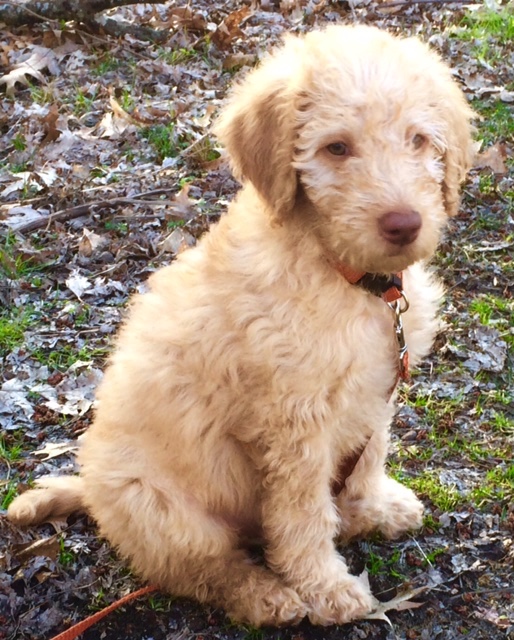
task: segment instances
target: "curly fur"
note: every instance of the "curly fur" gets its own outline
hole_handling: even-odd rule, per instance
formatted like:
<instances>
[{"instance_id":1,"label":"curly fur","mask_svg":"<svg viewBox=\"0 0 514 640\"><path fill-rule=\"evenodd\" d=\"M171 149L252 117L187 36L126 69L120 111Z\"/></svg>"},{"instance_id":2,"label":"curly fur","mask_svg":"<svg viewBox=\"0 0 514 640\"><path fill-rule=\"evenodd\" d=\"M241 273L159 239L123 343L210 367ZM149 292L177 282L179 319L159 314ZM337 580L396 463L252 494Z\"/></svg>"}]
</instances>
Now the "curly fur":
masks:
<instances>
[{"instance_id":1,"label":"curly fur","mask_svg":"<svg viewBox=\"0 0 514 640\"><path fill-rule=\"evenodd\" d=\"M302 37L290 37L236 88L216 127L243 187L227 213L196 246L150 278L150 293L135 298L98 394L99 410L80 451L80 477L42 480L39 487L18 497L9 508L9 518L23 525L84 507L97 520L100 530L143 577L170 591L221 606L235 619L259 625L292 623L306 616L318 624L342 623L366 613L372 603L370 593L348 570L334 543L378 529L391 538L421 524L422 506L412 492L386 476L384 468L395 401L389 394L396 376L396 352L391 311L382 300L347 282L333 266L337 261L359 270L382 274L403 270L404 286L411 305L403 320L413 365L428 351L438 326L434 315L442 290L422 264L433 253L448 216L457 212L459 187L470 165L470 109L445 64L417 39L398 39L374 28L334 26ZM418 211L422 225L415 240L400 245L390 242L378 231L384 213ZM364 446L364 452L341 494L333 496L330 489L340 463ZM245 540L256 535L264 540L266 566L252 564L245 550ZM343 157L327 152L327 145L343 140L350 152Z\"/></svg>"}]
</instances>

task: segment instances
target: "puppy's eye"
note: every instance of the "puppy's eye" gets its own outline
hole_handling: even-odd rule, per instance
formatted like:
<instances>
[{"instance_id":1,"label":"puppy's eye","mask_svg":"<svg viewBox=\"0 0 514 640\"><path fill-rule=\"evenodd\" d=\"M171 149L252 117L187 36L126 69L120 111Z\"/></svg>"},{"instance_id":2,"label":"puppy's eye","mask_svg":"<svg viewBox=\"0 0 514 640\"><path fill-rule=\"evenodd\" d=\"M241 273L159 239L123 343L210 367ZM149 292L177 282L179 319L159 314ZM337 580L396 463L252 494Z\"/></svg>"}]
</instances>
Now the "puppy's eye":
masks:
<instances>
[{"instance_id":1,"label":"puppy's eye","mask_svg":"<svg viewBox=\"0 0 514 640\"><path fill-rule=\"evenodd\" d=\"M330 154L337 156L345 156L350 154L349 147L345 143L341 142L335 142L335 143L328 144L326 148Z\"/></svg>"},{"instance_id":2,"label":"puppy's eye","mask_svg":"<svg viewBox=\"0 0 514 640\"><path fill-rule=\"evenodd\" d=\"M418 150L422 148L427 143L427 139L424 135L420 134L415 134L417 135L414 135L411 141L414 148L414 149Z\"/></svg>"}]
</instances>

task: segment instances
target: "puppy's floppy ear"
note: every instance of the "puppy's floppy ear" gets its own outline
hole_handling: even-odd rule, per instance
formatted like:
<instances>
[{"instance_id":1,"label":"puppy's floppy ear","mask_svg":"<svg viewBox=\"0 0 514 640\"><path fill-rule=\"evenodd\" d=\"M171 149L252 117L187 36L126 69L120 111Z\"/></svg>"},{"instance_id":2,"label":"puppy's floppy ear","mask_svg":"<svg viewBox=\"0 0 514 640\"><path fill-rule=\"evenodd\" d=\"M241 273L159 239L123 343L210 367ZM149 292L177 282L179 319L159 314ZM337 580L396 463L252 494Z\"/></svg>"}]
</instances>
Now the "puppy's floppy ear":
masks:
<instances>
[{"instance_id":1,"label":"puppy's floppy ear","mask_svg":"<svg viewBox=\"0 0 514 640\"><path fill-rule=\"evenodd\" d=\"M469 171L472 167L475 154L472 137L473 128L470 123L475 114L468 105L464 96L454 83L445 111L445 116L447 120L447 147L444 156L445 174L442 187L446 211L449 216L455 216L458 212L460 201L460 186Z\"/></svg>"},{"instance_id":2,"label":"puppy's floppy ear","mask_svg":"<svg viewBox=\"0 0 514 640\"><path fill-rule=\"evenodd\" d=\"M293 207L297 189L297 176L292 164L294 148L295 122L295 103L291 68L286 69L286 57L283 50L271 56L262 66L255 70L236 88L214 127L214 131L229 153L235 176L242 182L249 181L276 215L287 213Z\"/></svg>"}]
</instances>

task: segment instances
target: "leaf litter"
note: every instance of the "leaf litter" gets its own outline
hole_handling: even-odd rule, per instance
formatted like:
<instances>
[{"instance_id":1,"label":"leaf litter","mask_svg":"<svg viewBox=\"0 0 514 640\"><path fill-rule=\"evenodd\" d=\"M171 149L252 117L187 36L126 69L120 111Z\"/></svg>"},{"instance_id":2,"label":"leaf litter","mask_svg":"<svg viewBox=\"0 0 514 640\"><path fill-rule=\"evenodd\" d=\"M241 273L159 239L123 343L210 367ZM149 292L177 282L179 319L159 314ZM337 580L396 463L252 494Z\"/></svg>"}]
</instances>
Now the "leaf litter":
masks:
<instances>
[{"instance_id":1,"label":"leaf litter","mask_svg":"<svg viewBox=\"0 0 514 640\"><path fill-rule=\"evenodd\" d=\"M169 31L166 41L153 46L129 34L120 39L98 38L69 24L59 31L44 25L3 34L7 62L0 86L5 92L0 117L5 135L0 142L0 294L1 312L16 318L21 337L0 354L0 486L4 502L38 476L74 472L74 446L92 418L94 391L129 294L144 290L146 277L187 248L216 221L237 188L209 127L233 78L256 64L287 30L300 33L328 22L358 20L400 32L418 34L448 58L469 99L489 110L511 104L513 87L512 44L504 44L493 58L495 43L459 37L468 11L481 11L480 6L433 4L386 7L383 3L316 0L212 3L200 0L185 7L176 2L121 7L108 13L109 17ZM445 325L432 356L422 366L411 387L402 389L393 433L392 472L417 490L427 507L422 531L392 543L378 539L354 542L343 550L352 572L369 581L377 599L372 617L343 627L315 628L305 622L294 628L261 631L261 638L277 640L404 639L514 638L514 511L512 350L514 325L512 260L513 216L512 136L500 129L477 141L481 152L465 189L461 213L452 222L434 266L446 282L448 293L443 309ZM0 639L45 640L140 585L83 515L28 530L18 530L0 515ZM242 640L258 632L230 624L220 611L161 594L132 604L95 625L83 638L116 640L196 638Z\"/></svg>"}]
</instances>

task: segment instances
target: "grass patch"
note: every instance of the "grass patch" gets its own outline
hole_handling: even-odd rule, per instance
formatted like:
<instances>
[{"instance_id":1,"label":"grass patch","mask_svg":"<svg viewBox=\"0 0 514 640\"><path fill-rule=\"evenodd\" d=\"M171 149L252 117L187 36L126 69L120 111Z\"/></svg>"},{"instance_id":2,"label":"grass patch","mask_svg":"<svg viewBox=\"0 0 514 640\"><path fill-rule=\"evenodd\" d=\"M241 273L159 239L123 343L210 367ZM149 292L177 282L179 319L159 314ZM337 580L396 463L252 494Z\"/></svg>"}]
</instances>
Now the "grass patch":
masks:
<instances>
[{"instance_id":1,"label":"grass patch","mask_svg":"<svg viewBox=\"0 0 514 640\"><path fill-rule=\"evenodd\" d=\"M113 56L109 51L105 51L100 57L96 66L92 70L92 74L100 77L112 72L116 71L122 66L122 62L118 59Z\"/></svg>"},{"instance_id":2,"label":"grass patch","mask_svg":"<svg viewBox=\"0 0 514 640\"><path fill-rule=\"evenodd\" d=\"M507 504L514 502L514 463L509 466L499 466L491 470L486 474L483 482L480 487L475 488L471 493L472 498L479 508L489 507L491 502L504 502Z\"/></svg>"},{"instance_id":3,"label":"grass patch","mask_svg":"<svg viewBox=\"0 0 514 640\"><path fill-rule=\"evenodd\" d=\"M510 105L499 101L493 103L489 103L482 100L474 100L472 103L473 108L482 116L483 120L477 123L479 134L487 145L494 142L511 140L514 135L514 111Z\"/></svg>"},{"instance_id":4,"label":"grass patch","mask_svg":"<svg viewBox=\"0 0 514 640\"><path fill-rule=\"evenodd\" d=\"M161 50L158 56L158 58L169 64L174 65L186 62L199 55L199 53L194 49L182 48L171 50Z\"/></svg>"},{"instance_id":5,"label":"grass patch","mask_svg":"<svg viewBox=\"0 0 514 640\"><path fill-rule=\"evenodd\" d=\"M5 357L24 342L24 333L30 326L33 320L31 313L28 309L20 309L15 307L10 311L0 311L0 359Z\"/></svg>"},{"instance_id":6,"label":"grass patch","mask_svg":"<svg viewBox=\"0 0 514 640\"><path fill-rule=\"evenodd\" d=\"M504 7L497 11L482 6L478 10L472 11L468 11L463 17L457 28L457 32L460 39L469 41L474 40L479 40L479 41L492 39L503 45L511 44L514 39L514 8L511 6Z\"/></svg>"},{"instance_id":7,"label":"grass patch","mask_svg":"<svg viewBox=\"0 0 514 640\"><path fill-rule=\"evenodd\" d=\"M9 465L17 461L21 458L23 451L23 447L18 438L14 437L8 438L5 436L0 436L0 461Z\"/></svg>"},{"instance_id":8,"label":"grass patch","mask_svg":"<svg viewBox=\"0 0 514 640\"><path fill-rule=\"evenodd\" d=\"M190 142L189 138L185 134L178 135L174 124L172 123L167 125L159 124L146 127L141 130L142 137L146 139L155 152L159 161L161 161L165 158L178 156L180 152L189 146Z\"/></svg>"},{"instance_id":9,"label":"grass patch","mask_svg":"<svg viewBox=\"0 0 514 640\"><path fill-rule=\"evenodd\" d=\"M396 478L410 488L418 495L431 501L436 508L443 512L448 512L453 511L464 503L466 498L459 493L455 486L442 483L436 470L426 470L414 477L405 476L400 473L401 477Z\"/></svg>"},{"instance_id":10,"label":"grass patch","mask_svg":"<svg viewBox=\"0 0 514 640\"><path fill-rule=\"evenodd\" d=\"M75 561L75 554L66 547L65 543L65 539L62 535L59 541L59 551L58 560L61 565L65 567L73 565Z\"/></svg>"},{"instance_id":11,"label":"grass patch","mask_svg":"<svg viewBox=\"0 0 514 640\"><path fill-rule=\"evenodd\" d=\"M487 66L504 58L505 52L504 48L512 44L514 37L514 9L510 5L497 10L493 10L483 6L476 10L465 13L458 25L450 27L453 36L461 40L471 43L470 49L473 56Z\"/></svg>"},{"instance_id":12,"label":"grass patch","mask_svg":"<svg viewBox=\"0 0 514 640\"><path fill-rule=\"evenodd\" d=\"M167 157L176 157L179 152L175 139L175 128L173 124L166 125L158 124L143 129L141 134L148 142L154 150L161 161Z\"/></svg>"},{"instance_id":13,"label":"grass patch","mask_svg":"<svg viewBox=\"0 0 514 640\"><path fill-rule=\"evenodd\" d=\"M77 87L77 92L73 100L71 100L73 113L77 116L81 116L92 111L94 103L97 98L97 93L89 94L83 90Z\"/></svg>"},{"instance_id":14,"label":"grass patch","mask_svg":"<svg viewBox=\"0 0 514 640\"><path fill-rule=\"evenodd\" d=\"M401 553L399 549L395 549L392 554L391 557L387 558L382 554L377 554L372 551L368 552L365 566L370 576L379 576L383 577L388 576L398 580L405 580L406 578L405 574L398 569L401 559Z\"/></svg>"},{"instance_id":15,"label":"grass patch","mask_svg":"<svg viewBox=\"0 0 514 640\"><path fill-rule=\"evenodd\" d=\"M17 488L17 483L14 481L9 481L0 493L1 496L0 501L0 509L5 510L7 509L18 493Z\"/></svg>"},{"instance_id":16,"label":"grass patch","mask_svg":"<svg viewBox=\"0 0 514 640\"><path fill-rule=\"evenodd\" d=\"M66 344L60 348L56 348L50 352L40 349L34 351L32 355L35 360L41 364L47 366L52 370L63 372L67 371L69 367L79 361L86 362L106 358L110 351L108 347L102 347L92 348L85 346L79 349L74 345Z\"/></svg>"}]
</instances>

